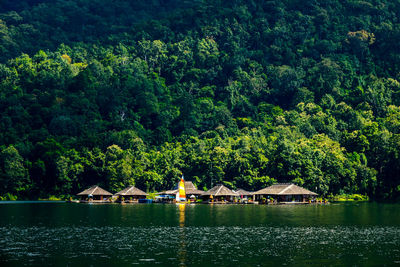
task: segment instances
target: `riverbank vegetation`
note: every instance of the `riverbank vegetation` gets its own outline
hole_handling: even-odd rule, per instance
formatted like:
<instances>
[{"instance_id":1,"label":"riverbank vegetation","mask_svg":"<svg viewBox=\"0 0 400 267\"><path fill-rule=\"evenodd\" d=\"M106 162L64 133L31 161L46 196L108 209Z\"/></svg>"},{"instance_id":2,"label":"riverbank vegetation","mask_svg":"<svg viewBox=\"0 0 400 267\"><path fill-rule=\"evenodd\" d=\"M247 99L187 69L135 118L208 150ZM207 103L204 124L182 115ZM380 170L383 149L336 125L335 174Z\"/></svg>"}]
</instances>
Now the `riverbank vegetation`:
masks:
<instances>
[{"instance_id":1,"label":"riverbank vegetation","mask_svg":"<svg viewBox=\"0 0 400 267\"><path fill-rule=\"evenodd\" d=\"M360 194L381 199L397 199L400 195L400 55L397 48L400 38L400 5L397 1L379 0L355 1L260 1L256 0L214 1L189 1L162 0L152 1L59 0L53 1L26 0L22 1L1 1L0 6L0 160L0 195L12 194L22 199L73 194L92 184L99 184L113 193L131 184L148 191L171 188L182 173L201 188L209 188L219 182L249 190L259 189L275 182L293 182L325 196L329 194Z\"/></svg>"},{"instance_id":2,"label":"riverbank vegetation","mask_svg":"<svg viewBox=\"0 0 400 267\"><path fill-rule=\"evenodd\" d=\"M367 195L355 194L343 194L341 195L334 195L336 196L330 195L328 196L328 200L331 202L339 202L358 201L369 201L370 199Z\"/></svg>"}]
</instances>

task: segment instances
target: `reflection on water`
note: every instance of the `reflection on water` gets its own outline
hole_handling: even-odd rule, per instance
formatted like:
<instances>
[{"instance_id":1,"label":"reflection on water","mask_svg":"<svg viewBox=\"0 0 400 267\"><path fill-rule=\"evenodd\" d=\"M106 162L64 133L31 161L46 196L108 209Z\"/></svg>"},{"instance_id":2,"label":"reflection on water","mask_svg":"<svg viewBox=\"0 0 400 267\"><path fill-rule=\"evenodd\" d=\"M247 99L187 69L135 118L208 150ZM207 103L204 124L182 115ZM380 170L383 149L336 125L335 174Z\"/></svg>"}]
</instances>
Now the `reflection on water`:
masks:
<instances>
[{"instance_id":1,"label":"reflection on water","mask_svg":"<svg viewBox=\"0 0 400 267\"><path fill-rule=\"evenodd\" d=\"M179 210L179 223L180 231L179 240L180 238L178 254L179 262L179 266L184 267L186 267L186 256L187 252L186 247L186 243L185 224L185 212L186 204L180 203L178 205L177 203Z\"/></svg>"},{"instance_id":2,"label":"reflection on water","mask_svg":"<svg viewBox=\"0 0 400 267\"><path fill-rule=\"evenodd\" d=\"M390 266L400 264L400 204L367 204L289 207L280 206L200 205L123 205L21 204L0 205L0 266L8 265L67 266L96 266L121 266L137 264L143 266L220 266L295 265L380 266L385 265Z\"/></svg>"},{"instance_id":3,"label":"reflection on water","mask_svg":"<svg viewBox=\"0 0 400 267\"><path fill-rule=\"evenodd\" d=\"M177 204L179 208L179 226L183 229L185 225L185 210L186 204L180 203L178 204Z\"/></svg>"}]
</instances>

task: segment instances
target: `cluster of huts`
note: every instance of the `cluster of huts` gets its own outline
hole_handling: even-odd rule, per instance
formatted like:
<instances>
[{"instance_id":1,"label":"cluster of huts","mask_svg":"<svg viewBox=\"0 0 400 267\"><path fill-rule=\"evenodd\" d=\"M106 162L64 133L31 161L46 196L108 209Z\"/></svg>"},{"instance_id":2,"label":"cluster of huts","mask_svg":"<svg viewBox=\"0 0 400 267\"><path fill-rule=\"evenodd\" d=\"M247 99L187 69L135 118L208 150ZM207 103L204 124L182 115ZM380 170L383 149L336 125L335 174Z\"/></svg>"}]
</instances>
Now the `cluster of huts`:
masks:
<instances>
[{"instance_id":1,"label":"cluster of huts","mask_svg":"<svg viewBox=\"0 0 400 267\"><path fill-rule=\"evenodd\" d=\"M185 181L185 185L186 197L188 202L217 203L243 203L266 204L273 204L278 203L282 204L297 203L310 203L315 202L317 194L304 188L291 183L279 184L275 184L255 192L251 192L241 189L234 191L221 184L215 186L207 191L198 190L195 185L189 181ZM123 203L146 202L152 202L146 199L148 194L141 190L133 186L127 188L115 194L113 194L97 186L92 186L77 195L81 198L80 202L116 202ZM155 201L165 203L172 203L176 202L175 197L178 191L177 187L174 189L161 192L156 194Z\"/></svg>"}]
</instances>

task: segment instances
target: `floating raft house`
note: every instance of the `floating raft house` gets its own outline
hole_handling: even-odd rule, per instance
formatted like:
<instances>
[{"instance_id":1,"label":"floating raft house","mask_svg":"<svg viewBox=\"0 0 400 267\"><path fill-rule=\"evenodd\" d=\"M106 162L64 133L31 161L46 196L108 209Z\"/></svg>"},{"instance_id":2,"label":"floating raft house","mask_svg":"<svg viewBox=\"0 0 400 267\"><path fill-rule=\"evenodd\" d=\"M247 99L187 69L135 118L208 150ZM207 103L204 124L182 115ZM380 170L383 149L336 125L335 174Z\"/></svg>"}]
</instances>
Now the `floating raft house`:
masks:
<instances>
[{"instance_id":1,"label":"floating raft house","mask_svg":"<svg viewBox=\"0 0 400 267\"><path fill-rule=\"evenodd\" d=\"M139 189L134 186L129 186L131 187L126 188L119 192L114 195L118 196L118 201L122 202L122 198L124 198L124 202L138 202L140 198L141 199L145 199L148 194L143 191Z\"/></svg>"},{"instance_id":2,"label":"floating raft house","mask_svg":"<svg viewBox=\"0 0 400 267\"><path fill-rule=\"evenodd\" d=\"M239 197L239 195L231 190L225 186L221 184L219 184L202 194L202 196L203 200L207 201L220 202L226 202L224 201L232 202L234 197Z\"/></svg>"},{"instance_id":3,"label":"floating raft house","mask_svg":"<svg viewBox=\"0 0 400 267\"><path fill-rule=\"evenodd\" d=\"M91 201L96 202L101 202L105 201L113 195L109 192L96 185L94 185L78 194L77 195L81 197L81 202Z\"/></svg>"},{"instance_id":4,"label":"floating raft house","mask_svg":"<svg viewBox=\"0 0 400 267\"><path fill-rule=\"evenodd\" d=\"M186 198L189 199L196 199L201 196L204 192L204 191L197 189L195 185L190 181L185 181L184 184L185 184L185 188ZM179 182L178 182L175 188L176 189L164 191L163 192L159 192L158 195L162 196L166 196L163 198L168 199L174 199L179 190L178 188L179 186Z\"/></svg>"},{"instance_id":5,"label":"floating raft house","mask_svg":"<svg viewBox=\"0 0 400 267\"><path fill-rule=\"evenodd\" d=\"M247 198L251 198L253 196L253 192L245 191L247 190L241 189L240 188L235 191L232 192L234 192L240 196L240 197Z\"/></svg>"},{"instance_id":6,"label":"floating raft house","mask_svg":"<svg viewBox=\"0 0 400 267\"><path fill-rule=\"evenodd\" d=\"M196 197L197 198L202 195L205 191L197 189L194 184L190 181L185 181L185 189L187 197L188 198L190 198L192 195Z\"/></svg>"},{"instance_id":7,"label":"floating raft house","mask_svg":"<svg viewBox=\"0 0 400 267\"><path fill-rule=\"evenodd\" d=\"M280 203L290 202L307 203L318 195L316 193L296 185L291 183L287 184L276 184L260 190L253 193L253 194L257 200L261 200L264 198L268 199L272 199L272 198L276 201Z\"/></svg>"}]
</instances>

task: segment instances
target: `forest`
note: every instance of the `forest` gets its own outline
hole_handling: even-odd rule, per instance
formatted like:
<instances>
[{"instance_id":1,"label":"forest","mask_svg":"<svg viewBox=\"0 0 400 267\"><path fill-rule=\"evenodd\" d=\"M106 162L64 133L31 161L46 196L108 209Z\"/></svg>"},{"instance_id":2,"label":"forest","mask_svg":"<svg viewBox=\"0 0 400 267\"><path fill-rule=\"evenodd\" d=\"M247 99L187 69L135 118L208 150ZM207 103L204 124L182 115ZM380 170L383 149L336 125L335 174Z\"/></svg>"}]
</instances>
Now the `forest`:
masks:
<instances>
[{"instance_id":1,"label":"forest","mask_svg":"<svg viewBox=\"0 0 400 267\"><path fill-rule=\"evenodd\" d=\"M188 1L166 0L19 0L1 0L0 5L0 196L4 199L37 199L52 195L64 197L75 194L93 184L97 184L114 193L132 184L148 192L172 188L182 174L202 190L222 182L232 188L260 189L276 182L292 182L325 196L332 194L363 194L378 200L400 200L400 0L271 0L196 0Z\"/></svg>"}]
</instances>

